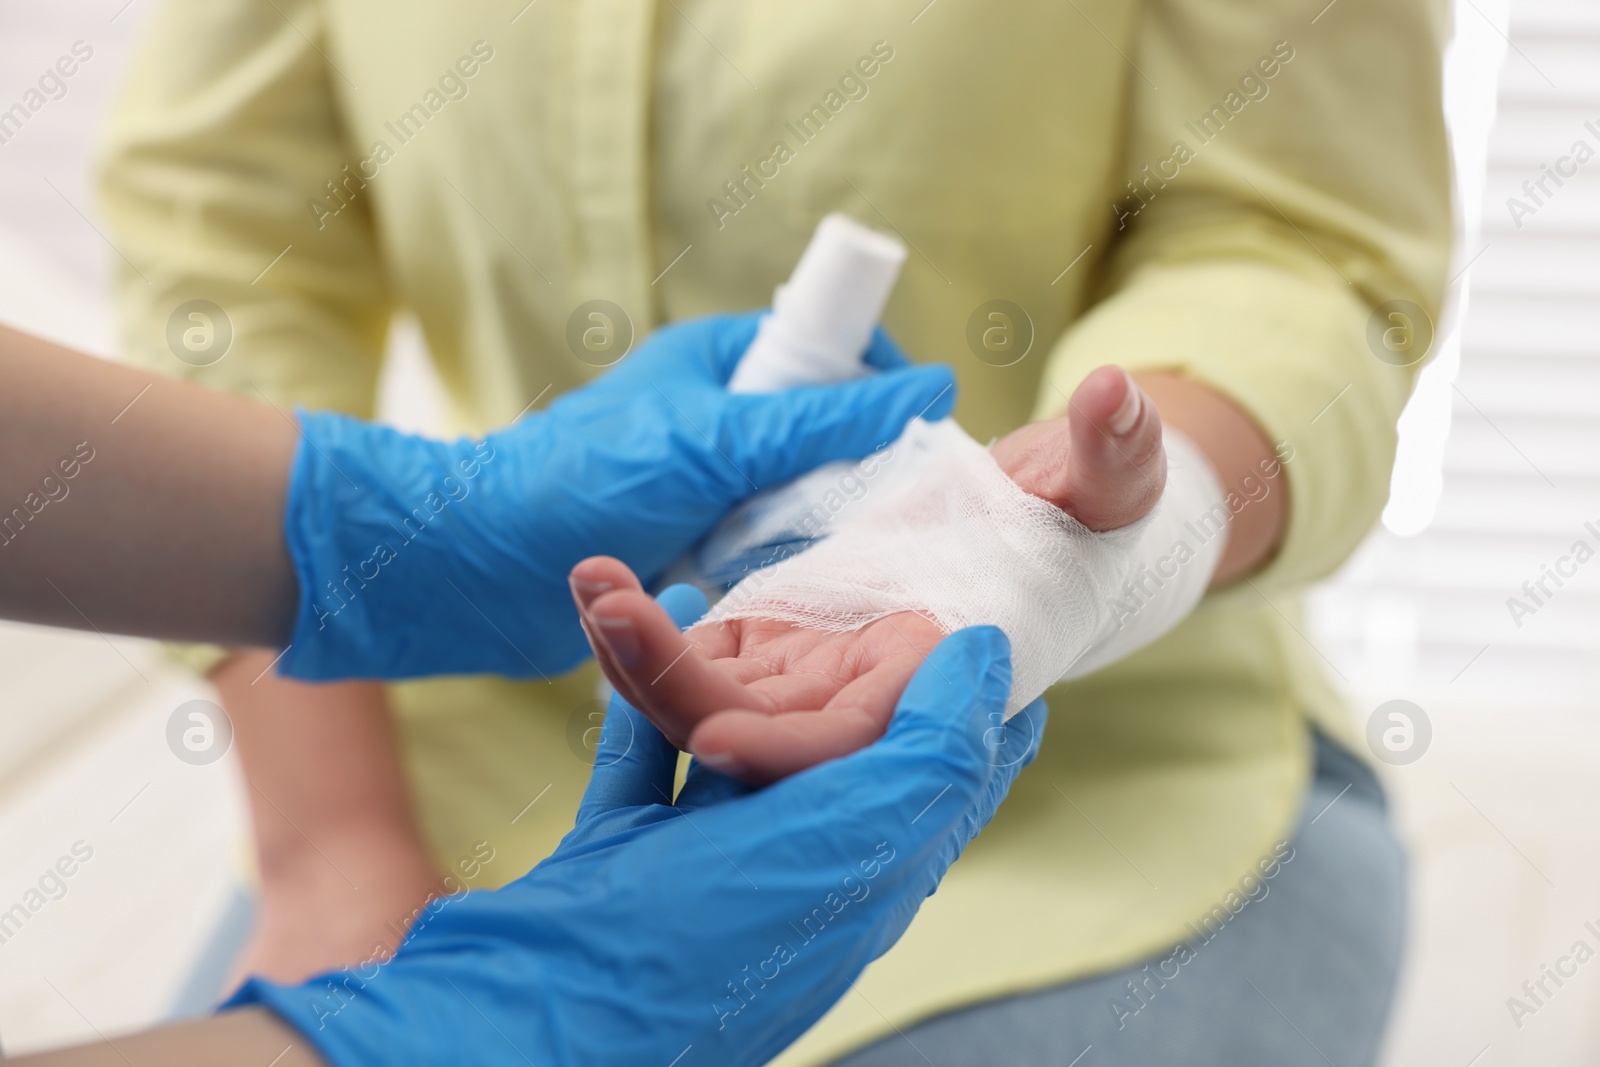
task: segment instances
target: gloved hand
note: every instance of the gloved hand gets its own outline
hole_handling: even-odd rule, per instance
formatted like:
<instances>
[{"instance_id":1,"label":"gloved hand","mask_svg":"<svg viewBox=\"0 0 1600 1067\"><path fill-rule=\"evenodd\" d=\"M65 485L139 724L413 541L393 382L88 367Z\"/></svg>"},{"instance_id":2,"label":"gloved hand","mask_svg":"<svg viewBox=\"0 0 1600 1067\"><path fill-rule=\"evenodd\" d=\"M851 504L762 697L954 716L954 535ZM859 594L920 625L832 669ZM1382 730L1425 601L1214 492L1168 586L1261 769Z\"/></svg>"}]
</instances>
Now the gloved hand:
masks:
<instances>
[{"instance_id":1,"label":"gloved hand","mask_svg":"<svg viewBox=\"0 0 1600 1067\"><path fill-rule=\"evenodd\" d=\"M1000 630L985 627L960 631L941 643L907 687L886 737L857 754L817 766L758 791L695 765L676 803L670 802L677 752L629 705L614 699L602 732L594 772L574 828L552 856L511 886L441 898L421 916L394 959L381 967L332 973L291 988L252 979L230 1005L264 1003L309 1040L331 1064L638 1065L764 1064L819 1019L870 962L892 946L963 847L987 824L1018 772L1037 752L1047 712L1039 701L1000 727L1010 685L1009 645ZM661 598L681 624L697 617L705 601L691 588L677 585Z\"/></svg>"},{"instance_id":2,"label":"gloved hand","mask_svg":"<svg viewBox=\"0 0 1600 1067\"><path fill-rule=\"evenodd\" d=\"M300 413L303 437L292 471L285 521L287 544L301 583L301 603L280 672L299 679L401 678L448 673L497 673L517 677L556 674L574 666L589 654L568 592L567 573L579 560L597 553L619 557L648 582L706 534L731 507L760 489L782 484L826 462L863 457L897 437L911 417L941 418L953 405L953 379L948 367L911 368L884 332L877 332L865 358L882 373L844 384L763 395L729 395L724 386L756 331L758 314L702 318L663 329L601 378L481 441L434 442L335 414Z\"/></svg>"}]
</instances>

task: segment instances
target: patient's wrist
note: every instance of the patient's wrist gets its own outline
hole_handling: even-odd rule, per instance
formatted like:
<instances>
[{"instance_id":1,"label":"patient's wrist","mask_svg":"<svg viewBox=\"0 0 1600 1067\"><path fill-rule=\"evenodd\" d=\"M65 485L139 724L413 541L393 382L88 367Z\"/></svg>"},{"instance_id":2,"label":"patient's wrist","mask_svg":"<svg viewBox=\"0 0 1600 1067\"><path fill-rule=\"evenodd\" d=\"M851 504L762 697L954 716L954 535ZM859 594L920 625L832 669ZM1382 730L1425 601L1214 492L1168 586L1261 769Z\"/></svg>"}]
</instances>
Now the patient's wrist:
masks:
<instances>
[{"instance_id":1,"label":"patient's wrist","mask_svg":"<svg viewBox=\"0 0 1600 1067\"><path fill-rule=\"evenodd\" d=\"M1127 552L1125 579L1111 597L1100 631L1077 661L1062 675L1062 681L1085 676L1154 642L1188 616L1204 596L1226 551L1231 517L1218 477L1204 453L1183 433L1169 428L1163 435L1167 475L1163 495Z\"/></svg>"},{"instance_id":2,"label":"patient's wrist","mask_svg":"<svg viewBox=\"0 0 1600 1067\"><path fill-rule=\"evenodd\" d=\"M1137 380L1160 409L1164 425L1181 431L1202 452L1224 488L1249 499L1249 507L1233 508L1227 545L1212 578L1212 586L1219 586L1261 569L1276 553L1286 531L1288 512L1288 487L1283 463L1285 455L1242 404L1206 383L1174 372L1159 371L1138 373Z\"/></svg>"}]
</instances>

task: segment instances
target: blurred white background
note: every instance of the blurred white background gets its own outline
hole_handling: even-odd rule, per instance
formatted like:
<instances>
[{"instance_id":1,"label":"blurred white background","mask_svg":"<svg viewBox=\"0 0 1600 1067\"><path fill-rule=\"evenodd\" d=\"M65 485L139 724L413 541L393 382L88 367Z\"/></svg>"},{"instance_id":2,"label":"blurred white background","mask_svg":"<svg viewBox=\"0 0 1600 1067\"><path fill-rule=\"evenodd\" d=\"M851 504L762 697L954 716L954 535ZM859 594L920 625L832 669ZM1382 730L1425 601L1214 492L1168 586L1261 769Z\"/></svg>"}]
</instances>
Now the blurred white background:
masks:
<instances>
[{"instance_id":1,"label":"blurred white background","mask_svg":"<svg viewBox=\"0 0 1600 1067\"><path fill-rule=\"evenodd\" d=\"M1402 427L1402 452L1384 525L1339 577L1314 595L1308 637L1341 678L1361 719L1392 698L1416 702L1433 727L1426 754L1385 774L1414 857L1412 944L1386 1062L1471 1067L1600 1062L1600 965L1582 968L1518 1026L1506 1003L1581 938L1600 949L1600 860L1592 829L1600 820L1594 765L1600 729L1600 559L1581 569L1517 625L1506 604L1581 538L1600 548L1600 469L1600 158L1578 171L1517 225L1505 203L1583 140L1600 152L1600 7L1586 0L1459 0L1446 90L1460 174L1463 237L1451 316ZM204 1009L249 927L251 873L243 788L232 756L204 767L176 760L164 740L171 711L206 690L141 641L0 625L0 913L19 900L78 841L94 851L53 899L0 944L0 1039L9 1053L91 1038ZM117 258L94 207L89 175L97 127L151 0L54 0L50 5L0 5L0 110L8 107L79 40L95 51L67 87L0 146L0 320L100 354L115 354L108 283ZM393 422L426 429L436 408L416 331L399 325L392 344L383 404Z\"/></svg>"},{"instance_id":2,"label":"blurred white background","mask_svg":"<svg viewBox=\"0 0 1600 1067\"><path fill-rule=\"evenodd\" d=\"M231 759L198 768L176 760L164 741L167 718L180 702L208 695L202 683L167 665L156 648L144 642L0 624L0 939L0 1043L15 1052L121 1030L167 1016L203 1010L248 927L248 824L237 768ZM118 3L7 4L0 11L0 107L8 108L80 40L92 53L54 98L22 125L0 128L0 269L0 320L102 355L114 350L109 284L114 253L100 235L90 192L91 138L122 71L143 3L120 12ZM76 845L83 861L61 889L47 879L44 907L7 914L15 904L37 903L40 878Z\"/></svg>"}]
</instances>

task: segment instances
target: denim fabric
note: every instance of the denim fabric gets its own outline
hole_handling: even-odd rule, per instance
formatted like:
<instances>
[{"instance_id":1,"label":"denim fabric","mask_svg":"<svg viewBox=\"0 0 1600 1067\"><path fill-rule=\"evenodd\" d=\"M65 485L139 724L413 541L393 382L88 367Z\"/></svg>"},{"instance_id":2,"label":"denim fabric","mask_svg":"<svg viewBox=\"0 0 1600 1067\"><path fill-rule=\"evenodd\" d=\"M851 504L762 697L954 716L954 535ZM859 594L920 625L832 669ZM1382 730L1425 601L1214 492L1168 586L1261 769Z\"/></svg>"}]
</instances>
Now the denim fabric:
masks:
<instances>
[{"instance_id":1,"label":"denim fabric","mask_svg":"<svg viewBox=\"0 0 1600 1067\"><path fill-rule=\"evenodd\" d=\"M1375 1062L1393 997L1405 928L1406 859L1387 816L1384 794L1369 767L1330 742L1316 735L1316 772L1286 859L1227 923L1195 928L1184 953L1169 949L1135 967L941 1015L838 1061L834 1067L1033 1067L1118 1067L1132 1065L1360 1067Z\"/></svg>"}]
</instances>

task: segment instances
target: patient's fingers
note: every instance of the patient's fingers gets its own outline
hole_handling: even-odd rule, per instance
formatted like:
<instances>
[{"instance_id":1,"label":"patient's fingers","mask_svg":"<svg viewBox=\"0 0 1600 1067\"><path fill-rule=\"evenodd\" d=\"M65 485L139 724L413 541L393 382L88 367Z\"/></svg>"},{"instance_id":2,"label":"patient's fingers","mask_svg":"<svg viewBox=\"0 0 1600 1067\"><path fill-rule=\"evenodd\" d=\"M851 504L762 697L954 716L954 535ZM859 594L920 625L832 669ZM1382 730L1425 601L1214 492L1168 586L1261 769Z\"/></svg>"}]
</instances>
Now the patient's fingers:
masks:
<instances>
[{"instance_id":1,"label":"patient's fingers","mask_svg":"<svg viewBox=\"0 0 1600 1067\"><path fill-rule=\"evenodd\" d=\"M807 695L823 698L808 704L794 700L794 693L785 692L778 712L733 711L710 716L690 733L690 750L709 766L746 781L766 783L859 749L881 737L908 682L943 635L942 629L930 620L909 612L886 618L857 633L831 635L831 640L844 643L839 652L855 676L841 687L837 676L824 676L828 682ZM751 685L752 690L776 692L779 685L793 686L800 680L792 672Z\"/></svg>"},{"instance_id":2,"label":"patient's fingers","mask_svg":"<svg viewBox=\"0 0 1600 1067\"><path fill-rule=\"evenodd\" d=\"M822 711L796 710L776 714L741 711L725 712L709 717L690 734L690 749L703 761L727 775L749 782L768 783L825 760L844 756L881 737L908 682L926 656L910 649L883 659L828 697ZM837 688L836 680L828 688Z\"/></svg>"},{"instance_id":3,"label":"patient's fingers","mask_svg":"<svg viewBox=\"0 0 1600 1067\"><path fill-rule=\"evenodd\" d=\"M581 620L603 670L624 700L649 718L674 745L693 748L706 765L747 781L768 782L855 750L880 737L904 688L940 634L936 624L909 613L892 617L854 634L828 634L766 620L697 626L686 635L619 560L596 556L575 567L570 579Z\"/></svg>"},{"instance_id":4,"label":"patient's fingers","mask_svg":"<svg viewBox=\"0 0 1600 1067\"><path fill-rule=\"evenodd\" d=\"M590 615L589 607L598 596L618 588L631 591L642 591L642 587L630 569L620 561L609 557L592 557L579 563L569 574L569 583L579 615L580 624L595 654L596 660L606 678L625 700L642 712L647 710L640 705L626 673L617 662L608 642L602 639ZM670 741L681 747L682 737L674 737L663 725L658 724Z\"/></svg>"},{"instance_id":5,"label":"patient's fingers","mask_svg":"<svg viewBox=\"0 0 1600 1067\"><path fill-rule=\"evenodd\" d=\"M768 672L765 676L751 682L748 687L751 692L760 695L762 702L756 705L747 700L743 705L731 705L709 710L722 710L757 707L774 714L793 711L808 711L824 706L839 691L843 683L838 675L818 670L807 671L792 666L785 670Z\"/></svg>"},{"instance_id":6,"label":"patient's fingers","mask_svg":"<svg viewBox=\"0 0 1600 1067\"><path fill-rule=\"evenodd\" d=\"M608 556L594 556L579 562L569 574L569 584L579 608L585 608L598 596L613 589L642 590L642 585L629 567L621 561Z\"/></svg>"},{"instance_id":7,"label":"patient's fingers","mask_svg":"<svg viewBox=\"0 0 1600 1067\"><path fill-rule=\"evenodd\" d=\"M771 782L830 759L841 757L868 745L882 735L889 717L857 706L838 706L820 711L799 711L776 714L738 710L719 712L698 725L689 738L689 750L706 765L739 780L760 784Z\"/></svg>"},{"instance_id":8,"label":"patient's fingers","mask_svg":"<svg viewBox=\"0 0 1600 1067\"><path fill-rule=\"evenodd\" d=\"M609 663L619 672L617 677L608 674L632 705L649 716L668 736L682 739L707 712L733 707L765 706L765 701L703 655L656 602L641 590L617 589L602 594L588 604L589 623L609 647Z\"/></svg>"}]
</instances>

